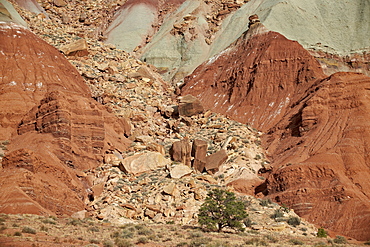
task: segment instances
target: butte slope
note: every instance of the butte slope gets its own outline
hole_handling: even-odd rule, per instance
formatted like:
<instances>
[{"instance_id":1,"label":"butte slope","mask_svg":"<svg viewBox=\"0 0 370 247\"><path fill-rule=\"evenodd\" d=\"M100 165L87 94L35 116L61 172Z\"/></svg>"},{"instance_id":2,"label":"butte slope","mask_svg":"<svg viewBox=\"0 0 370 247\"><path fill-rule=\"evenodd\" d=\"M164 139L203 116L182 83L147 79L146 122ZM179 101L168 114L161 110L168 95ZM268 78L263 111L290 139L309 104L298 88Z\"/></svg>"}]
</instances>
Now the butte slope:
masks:
<instances>
[{"instance_id":1,"label":"butte slope","mask_svg":"<svg viewBox=\"0 0 370 247\"><path fill-rule=\"evenodd\" d=\"M193 74L185 79L185 84L182 88L182 94L194 94L209 108L243 122L250 122L253 127L259 128L266 132L263 143L271 160L272 170L265 183L257 188L256 193L261 192L292 208L300 215L319 225L341 234L361 240L369 240L370 220L370 184L368 178L370 174L370 165L368 157L369 135L369 94L370 78L357 73L337 73L326 79L316 60L296 42L291 41L277 33L269 31L258 21L231 46L196 69Z\"/></svg>"},{"instance_id":2,"label":"butte slope","mask_svg":"<svg viewBox=\"0 0 370 247\"><path fill-rule=\"evenodd\" d=\"M102 159L102 155L108 150L124 151L128 145L128 141L124 136L127 124L124 120L118 119L112 114L108 113L104 107L93 100L89 89L75 68L55 49L26 29L16 24L3 22L0 26L0 69L1 73L0 82L0 139L7 149L0 172L1 200L0 212L9 213L64 214L69 215L84 209L84 202L87 198L91 185L83 171L97 166Z\"/></svg>"}]
</instances>

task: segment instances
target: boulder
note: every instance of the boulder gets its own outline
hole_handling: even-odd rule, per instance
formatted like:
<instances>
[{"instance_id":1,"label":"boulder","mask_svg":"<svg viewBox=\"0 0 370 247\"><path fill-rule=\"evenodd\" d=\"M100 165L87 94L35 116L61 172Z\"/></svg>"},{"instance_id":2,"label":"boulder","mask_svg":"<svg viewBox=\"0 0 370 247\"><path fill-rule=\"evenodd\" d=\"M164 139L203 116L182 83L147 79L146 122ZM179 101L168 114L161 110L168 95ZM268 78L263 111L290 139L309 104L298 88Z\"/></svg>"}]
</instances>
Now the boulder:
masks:
<instances>
[{"instance_id":1,"label":"boulder","mask_svg":"<svg viewBox=\"0 0 370 247\"><path fill-rule=\"evenodd\" d=\"M192 147L192 151L191 153L194 158L193 162L193 166L195 170L202 172L203 172L204 168L206 164L206 158L208 146L207 142L199 139L195 139L193 142Z\"/></svg>"},{"instance_id":2,"label":"boulder","mask_svg":"<svg viewBox=\"0 0 370 247\"><path fill-rule=\"evenodd\" d=\"M187 175L191 174L193 171L189 166L181 164L177 164L179 165L175 165L170 168L170 174L171 178L179 179L180 178Z\"/></svg>"},{"instance_id":3,"label":"boulder","mask_svg":"<svg viewBox=\"0 0 370 247\"><path fill-rule=\"evenodd\" d=\"M77 56L81 57L86 56L89 54L88 49L88 45L85 39L80 39L78 40L73 42L69 44L63 46L59 49L67 56Z\"/></svg>"},{"instance_id":4,"label":"boulder","mask_svg":"<svg viewBox=\"0 0 370 247\"><path fill-rule=\"evenodd\" d=\"M204 109L201 102L195 97L191 95L187 95L179 98L179 100L178 111L180 116L185 116L189 117L194 115L202 113L204 110Z\"/></svg>"},{"instance_id":5,"label":"boulder","mask_svg":"<svg viewBox=\"0 0 370 247\"><path fill-rule=\"evenodd\" d=\"M227 152L223 149L222 149L218 151L217 152L206 157L206 162L205 169L209 174L213 174L217 172L218 171L220 166L226 161L228 157Z\"/></svg>"},{"instance_id":6,"label":"boulder","mask_svg":"<svg viewBox=\"0 0 370 247\"><path fill-rule=\"evenodd\" d=\"M87 212L86 210L83 210L79 211L71 215L71 218L79 219L82 220L86 218L86 214Z\"/></svg>"},{"instance_id":7,"label":"boulder","mask_svg":"<svg viewBox=\"0 0 370 247\"><path fill-rule=\"evenodd\" d=\"M155 152L146 152L148 153L143 153L134 155L126 158L124 159L123 160L119 166L120 170L126 173L135 175L139 174L158 169L159 168L164 167L169 164L170 164L170 160L166 159L161 153Z\"/></svg>"},{"instance_id":8,"label":"boulder","mask_svg":"<svg viewBox=\"0 0 370 247\"><path fill-rule=\"evenodd\" d=\"M173 143L169 151L171 158L173 161L180 162L185 165L190 166L191 166L191 146L188 139L186 137L185 139Z\"/></svg>"}]
</instances>

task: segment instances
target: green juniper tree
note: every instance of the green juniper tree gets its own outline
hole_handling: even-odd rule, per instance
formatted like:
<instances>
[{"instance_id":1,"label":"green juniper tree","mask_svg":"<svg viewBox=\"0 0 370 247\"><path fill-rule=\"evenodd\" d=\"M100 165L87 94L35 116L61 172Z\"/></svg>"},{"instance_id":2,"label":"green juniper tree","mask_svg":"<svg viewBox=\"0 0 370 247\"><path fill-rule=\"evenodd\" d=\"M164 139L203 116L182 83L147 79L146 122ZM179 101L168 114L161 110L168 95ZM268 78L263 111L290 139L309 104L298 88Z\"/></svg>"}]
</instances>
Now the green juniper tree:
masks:
<instances>
[{"instance_id":1,"label":"green juniper tree","mask_svg":"<svg viewBox=\"0 0 370 247\"><path fill-rule=\"evenodd\" d=\"M245 210L245 203L237 199L234 193L219 189L214 189L209 192L207 197L204 202L201 206L199 210L198 219L199 224L207 229L220 232L224 227L229 227L239 231L243 231L244 229L242 225L243 220L247 218L247 214Z\"/></svg>"}]
</instances>

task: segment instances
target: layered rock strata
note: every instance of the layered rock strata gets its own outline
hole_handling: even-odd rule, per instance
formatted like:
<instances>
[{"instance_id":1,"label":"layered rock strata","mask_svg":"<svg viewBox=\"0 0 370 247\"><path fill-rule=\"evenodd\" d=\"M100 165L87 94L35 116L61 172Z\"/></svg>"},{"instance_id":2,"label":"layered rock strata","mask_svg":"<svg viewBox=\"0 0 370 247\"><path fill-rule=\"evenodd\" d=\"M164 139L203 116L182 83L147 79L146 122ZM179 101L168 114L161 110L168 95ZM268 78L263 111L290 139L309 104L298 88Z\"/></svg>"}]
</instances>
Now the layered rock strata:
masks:
<instances>
[{"instance_id":1,"label":"layered rock strata","mask_svg":"<svg viewBox=\"0 0 370 247\"><path fill-rule=\"evenodd\" d=\"M337 73L327 78L314 58L297 43L289 40L277 33L268 31L260 22L250 24L250 29L239 38L236 42L221 53L200 66L193 74L186 78L186 83L182 89L182 94L192 94L201 100L205 108L224 113L237 120L250 123L266 132L263 139L273 170L266 174L266 182L256 187L255 193L263 193L292 208L300 215L319 225L341 234L361 240L368 240L369 212L369 184L367 178L370 172L367 160L368 125L368 85L370 78L362 74L352 73ZM233 182L234 187L244 192L243 179Z\"/></svg>"},{"instance_id":2,"label":"layered rock strata","mask_svg":"<svg viewBox=\"0 0 370 247\"><path fill-rule=\"evenodd\" d=\"M27 213L69 215L84 208L84 201L88 199L91 184L82 171L91 168L96 167L103 158L103 154L108 150L124 151L129 144L125 137L131 128L124 119L118 119L103 106L92 99L90 91L86 84L75 68L55 49L24 28L13 23L0 23L0 30L1 41L0 48L0 69L3 73L0 78L1 96L1 119L0 123L1 131L1 140L7 140L7 151L4 158L1 174L1 202L0 211L7 213Z\"/></svg>"}]
</instances>

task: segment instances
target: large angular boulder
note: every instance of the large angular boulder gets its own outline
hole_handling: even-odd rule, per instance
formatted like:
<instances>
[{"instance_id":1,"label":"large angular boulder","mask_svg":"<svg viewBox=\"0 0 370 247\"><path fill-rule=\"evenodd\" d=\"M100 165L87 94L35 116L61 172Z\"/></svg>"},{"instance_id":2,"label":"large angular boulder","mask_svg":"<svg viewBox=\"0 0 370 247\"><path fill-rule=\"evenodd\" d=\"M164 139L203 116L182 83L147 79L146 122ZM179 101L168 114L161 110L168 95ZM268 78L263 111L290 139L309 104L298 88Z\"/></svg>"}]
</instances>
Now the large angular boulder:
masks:
<instances>
[{"instance_id":1,"label":"large angular boulder","mask_svg":"<svg viewBox=\"0 0 370 247\"><path fill-rule=\"evenodd\" d=\"M227 160L228 156L227 152L223 149L222 149L206 157L206 162L205 169L208 173L213 174L219 171L219 167Z\"/></svg>"},{"instance_id":2,"label":"large angular boulder","mask_svg":"<svg viewBox=\"0 0 370 247\"><path fill-rule=\"evenodd\" d=\"M195 97L194 96L189 94L181 97L179 99L178 111L180 116L184 116L189 117L198 114L202 113L204 110L204 109L201 102Z\"/></svg>"},{"instance_id":3,"label":"large angular boulder","mask_svg":"<svg viewBox=\"0 0 370 247\"><path fill-rule=\"evenodd\" d=\"M203 172L204 168L206 164L206 158L208 146L207 142L199 139L195 139L193 142L192 147L192 151L191 153L194 158L193 163L192 165L194 169L198 171Z\"/></svg>"},{"instance_id":4,"label":"large angular boulder","mask_svg":"<svg viewBox=\"0 0 370 247\"><path fill-rule=\"evenodd\" d=\"M175 161L180 162L185 165L190 166L191 166L191 146L188 139L186 137L185 139L173 143L169 151L172 160Z\"/></svg>"},{"instance_id":5,"label":"large angular boulder","mask_svg":"<svg viewBox=\"0 0 370 247\"><path fill-rule=\"evenodd\" d=\"M123 172L130 174L134 174L134 175L152 171L170 164L170 160L166 159L161 153L155 152L146 152L148 153L143 153L134 155L123 159L119 167Z\"/></svg>"}]
</instances>

